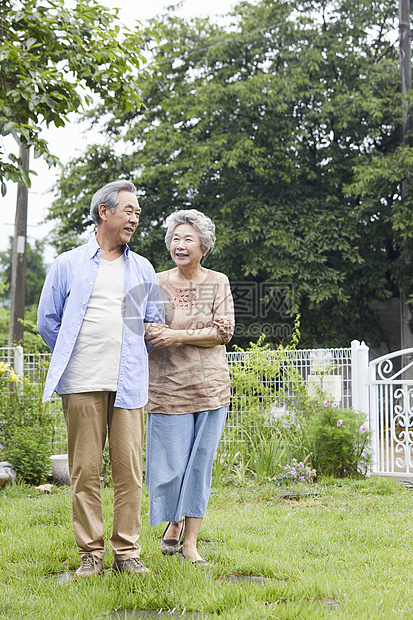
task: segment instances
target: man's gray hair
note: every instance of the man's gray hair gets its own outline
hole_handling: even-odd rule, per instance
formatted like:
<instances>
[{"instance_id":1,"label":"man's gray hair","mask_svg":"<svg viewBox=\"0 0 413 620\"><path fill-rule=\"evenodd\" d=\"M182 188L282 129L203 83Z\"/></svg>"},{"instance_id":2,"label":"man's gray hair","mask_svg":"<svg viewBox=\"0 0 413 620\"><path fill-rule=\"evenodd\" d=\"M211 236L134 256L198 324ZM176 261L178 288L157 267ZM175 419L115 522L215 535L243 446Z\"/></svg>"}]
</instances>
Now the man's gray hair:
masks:
<instances>
[{"instance_id":1,"label":"man's gray hair","mask_svg":"<svg viewBox=\"0 0 413 620\"><path fill-rule=\"evenodd\" d=\"M191 224L199 234L202 251L207 252L201 261L201 264L206 257L206 256L211 253L214 247L216 238L215 233L215 226L211 219L201 212L195 209L191 209L187 210L181 210L174 213L168 218L168 227L165 237L165 241L168 251L170 250L172 237L176 227L183 224Z\"/></svg>"},{"instance_id":2,"label":"man's gray hair","mask_svg":"<svg viewBox=\"0 0 413 620\"><path fill-rule=\"evenodd\" d=\"M135 185L131 182L126 180L118 180L106 184L93 195L91 202L90 213L90 217L96 224L100 223L101 219L99 215L99 206L103 204L107 205L112 214L114 212L119 201L118 195L120 191L125 191L137 194Z\"/></svg>"}]
</instances>

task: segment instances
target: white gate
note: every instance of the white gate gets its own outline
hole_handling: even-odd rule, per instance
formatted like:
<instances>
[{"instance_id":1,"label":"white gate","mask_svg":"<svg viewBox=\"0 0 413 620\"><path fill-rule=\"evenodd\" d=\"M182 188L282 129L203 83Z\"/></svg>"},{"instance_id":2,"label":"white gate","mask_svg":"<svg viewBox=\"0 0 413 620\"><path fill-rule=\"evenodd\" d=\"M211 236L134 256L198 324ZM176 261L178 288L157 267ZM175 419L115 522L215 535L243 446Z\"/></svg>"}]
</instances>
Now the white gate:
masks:
<instances>
[{"instance_id":1,"label":"white gate","mask_svg":"<svg viewBox=\"0 0 413 620\"><path fill-rule=\"evenodd\" d=\"M373 455L372 474L395 476L406 478L413 477L413 347L383 356L370 362L369 367L370 401L370 425L372 432L372 449Z\"/></svg>"}]
</instances>

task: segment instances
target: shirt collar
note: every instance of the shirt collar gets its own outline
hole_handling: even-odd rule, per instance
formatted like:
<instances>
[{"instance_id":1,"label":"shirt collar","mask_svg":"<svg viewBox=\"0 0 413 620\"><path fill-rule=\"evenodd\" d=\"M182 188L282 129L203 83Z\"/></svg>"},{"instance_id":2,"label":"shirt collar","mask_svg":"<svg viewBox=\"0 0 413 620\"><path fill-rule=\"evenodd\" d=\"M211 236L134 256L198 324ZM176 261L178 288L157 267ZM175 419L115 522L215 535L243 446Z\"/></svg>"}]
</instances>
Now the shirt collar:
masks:
<instances>
[{"instance_id":1,"label":"shirt collar","mask_svg":"<svg viewBox=\"0 0 413 620\"><path fill-rule=\"evenodd\" d=\"M93 233L89 239L88 244L88 249L89 257L92 258L98 253L100 253L100 247L97 242L95 233Z\"/></svg>"},{"instance_id":2,"label":"shirt collar","mask_svg":"<svg viewBox=\"0 0 413 620\"><path fill-rule=\"evenodd\" d=\"M97 254L100 254L101 249L96 239L96 235L94 232L89 239L88 244L89 257L92 258ZM125 257L129 255L130 248L126 243L124 247L124 251Z\"/></svg>"}]
</instances>

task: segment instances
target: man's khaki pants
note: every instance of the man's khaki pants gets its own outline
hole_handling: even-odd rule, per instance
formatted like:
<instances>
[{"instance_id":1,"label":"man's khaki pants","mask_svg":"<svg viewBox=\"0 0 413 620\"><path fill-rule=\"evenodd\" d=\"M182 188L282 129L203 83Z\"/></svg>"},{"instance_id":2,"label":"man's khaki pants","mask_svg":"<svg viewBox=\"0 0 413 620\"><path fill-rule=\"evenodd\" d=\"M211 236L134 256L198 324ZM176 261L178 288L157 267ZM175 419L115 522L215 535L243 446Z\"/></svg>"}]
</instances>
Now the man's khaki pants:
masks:
<instances>
[{"instance_id":1,"label":"man's khaki pants","mask_svg":"<svg viewBox=\"0 0 413 620\"><path fill-rule=\"evenodd\" d=\"M72 511L74 533L80 556L90 553L104 559L103 519L100 490L101 486L100 479L103 451L108 430L109 446L114 494L113 511L113 528L110 544L116 557L123 560L139 556L140 548L137 542L141 529L142 467L142 448L144 433L144 423L143 408L130 410L114 407L116 392L88 392L62 396L63 409L66 421L68 440L68 460L71 479Z\"/></svg>"}]
</instances>

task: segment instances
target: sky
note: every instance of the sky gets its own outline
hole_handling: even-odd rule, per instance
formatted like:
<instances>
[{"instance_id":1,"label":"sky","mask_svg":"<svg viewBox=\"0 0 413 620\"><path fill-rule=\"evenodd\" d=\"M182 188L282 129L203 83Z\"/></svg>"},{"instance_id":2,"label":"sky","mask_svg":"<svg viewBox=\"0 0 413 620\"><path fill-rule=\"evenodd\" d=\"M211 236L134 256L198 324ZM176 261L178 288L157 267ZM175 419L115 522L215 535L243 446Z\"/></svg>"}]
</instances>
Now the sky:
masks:
<instances>
[{"instance_id":1,"label":"sky","mask_svg":"<svg viewBox=\"0 0 413 620\"><path fill-rule=\"evenodd\" d=\"M34 160L32 156L29 167L37 172L37 176L32 176L32 185L29 190L28 207L28 225L27 234L28 240L32 242L36 239L46 239L53 225L51 222L44 222L46 216L53 199L52 191L55 180L59 175L59 170L55 168L49 169L46 163L41 159ZM84 151L88 144L96 142L96 134L87 131L87 124L79 124L77 116L73 114L65 128L51 128L42 130L42 137L48 141L50 150L53 154L58 156L63 164L73 157L77 157ZM144 22L162 12L166 6L177 5L178 0L101 0L107 7L120 9L119 19L129 27L137 20ZM237 0L184 0L178 14L184 17L214 17L227 14L234 6ZM0 197L0 251L7 250L9 243L9 237L13 235L17 186L11 182L7 182L7 193L5 197ZM15 142L11 137L7 137L2 140L7 153L19 154ZM45 262L50 263L55 256L55 250L46 244Z\"/></svg>"}]
</instances>

